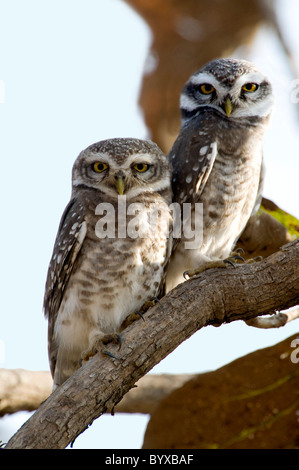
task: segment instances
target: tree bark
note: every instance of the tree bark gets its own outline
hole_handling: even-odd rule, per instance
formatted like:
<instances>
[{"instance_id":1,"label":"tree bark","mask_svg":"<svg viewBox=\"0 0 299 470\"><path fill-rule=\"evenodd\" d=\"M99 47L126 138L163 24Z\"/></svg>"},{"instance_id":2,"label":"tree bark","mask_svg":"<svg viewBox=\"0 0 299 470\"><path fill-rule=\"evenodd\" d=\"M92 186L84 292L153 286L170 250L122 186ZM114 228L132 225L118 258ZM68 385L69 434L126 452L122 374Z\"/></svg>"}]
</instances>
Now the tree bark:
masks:
<instances>
[{"instance_id":1,"label":"tree bark","mask_svg":"<svg viewBox=\"0 0 299 470\"><path fill-rule=\"evenodd\" d=\"M109 345L111 352L118 358L104 357L98 354L82 367L47 399L35 413L9 441L6 448L64 448L70 443L98 417L104 413L113 409L136 382L181 343L202 327L208 325L216 325L241 319L246 320L297 305L299 298L299 238L266 259L256 263L232 266L222 269L211 269L178 286L145 314L145 321L138 321L134 323L123 332L123 344L120 352L115 345Z\"/></svg>"},{"instance_id":2,"label":"tree bark","mask_svg":"<svg viewBox=\"0 0 299 470\"><path fill-rule=\"evenodd\" d=\"M7 414L11 414L22 410L31 411L36 410L51 394L53 382L50 372L44 371L29 371L21 369L0 369L0 416ZM137 413L150 414L157 404L170 393L176 389L181 387L184 383L194 377L195 374L148 374L139 380L136 387L133 388L127 393L116 407L114 412L121 413Z\"/></svg>"},{"instance_id":3,"label":"tree bark","mask_svg":"<svg viewBox=\"0 0 299 470\"><path fill-rule=\"evenodd\" d=\"M31 411L37 409L44 400L50 395L52 388L52 381L50 373L27 371L21 369L9 370L0 368L0 417L8 413L12 413L22 410L27 410ZM266 257L276 252L281 247L294 239L285 226L284 226L268 213L262 212L251 217L236 246L244 251L243 258L248 259L259 256ZM142 390L142 393L137 393L136 387L120 402L115 411L125 413L138 412L149 413L147 398L152 392L157 399L170 392L175 385L176 381L180 382L183 378L179 376L168 375L168 388L165 384L165 377L160 383L157 377L143 379L138 385L138 391ZM298 317L298 309L296 316L296 312L286 314L282 313L268 318L255 318L246 322L252 326L262 328L282 327L286 322ZM272 201L263 199L263 206L280 210ZM135 399L132 401L131 393Z\"/></svg>"},{"instance_id":4,"label":"tree bark","mask_svg":"<svg viewBox=\"0 0 299 470\"><path fill-rule=\"evenodd\" d=\"M0 417L9 414L23 410L32 411L38 408L43 401L46 400L51 392L53 382L51 376L50 372L42 371L29 371L21 369L7 370L9 369L0 369Z\"/></svg>"},{"instance_id":5,"label":"tree bark","mask_svg":"<svg viewBox=\"0 0 299 470\"><path fill-rule=\"evenodd\" d=\"M51 394L53 382L50 372L44 371L29 371L22 369L0 369L0 417L6 414L12 414L22 410L31 411L36 410ZM138 381L135 387L130 390L122 399L115 409L116 413L136 413L151 414L158 404L163 399L176 389L182 387L184 383L193 378L197 374L147 374ZM294 308L285 313L281 312L273 316L267 317L258 317L245 321L249 326L266 329L280 328L289 322L299 318L299 308Z\"/></svg>"}]
</instances>

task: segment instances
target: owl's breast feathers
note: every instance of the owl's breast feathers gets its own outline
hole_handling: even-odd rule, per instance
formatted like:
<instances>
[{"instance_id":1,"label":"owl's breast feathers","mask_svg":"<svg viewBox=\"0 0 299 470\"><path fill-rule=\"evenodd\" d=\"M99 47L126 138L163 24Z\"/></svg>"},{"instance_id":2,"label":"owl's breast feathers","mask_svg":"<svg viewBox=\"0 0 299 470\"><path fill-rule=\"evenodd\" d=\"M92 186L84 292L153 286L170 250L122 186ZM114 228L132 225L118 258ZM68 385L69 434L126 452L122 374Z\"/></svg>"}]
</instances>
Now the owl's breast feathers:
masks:
<instances>
[{"instance_id":1,"label":"owl's breast feathers","mask_svg":"<svg viewBox=\"0 0 299 470\"><path fill-rule=\"evenodd\" d=\"M114 213L116 230L115 237L98 238L96 227L101 217L95 213L100 199L95 195L81 195L80 202L77 200L71 201L62 218L49 269L44 305L49 322L49 353L52 372L54 372L57 353L57 344L64 345L65 350L72 350L75 344L78 351L87 348L89 340L89 333L93 328L106 333L116 332L127 315L141 307L146 301L157 296L163 287L165 265L167 261L170 240L168 231L171 218L168 205L162 198L157 197L154 202L150 198L143 197L143 210L127 217L125 225L126 232L122 238L118 238L117 233L118 207L116 203L111 204ZM156 219L156 226L152 226L151 211L158 210L160 216ZM131 222L132 237L128 231L128 222ZM137 236L140 229L145 230L142 237Z\"/></svg>"},{"instance_id":2,"label":"owl's breast feathers","mask_svg":"<svg viewBox=\"0 0 299 470\"><path fill-rule=\"evenodd\" d=\"M212 257L226 255L244 227L253 210L257 196L260 178L262 161L262 140L264 132L263 118L259 118L260 126L252 117L235 120L228 119L215 110L205 108L182 127L180 134L169 155L170 161L173 165L173 190L176 200L181 204L190 202L203 204L203 243L201 248L203 253L209 253Z\"/></svg>"}]
</instances>

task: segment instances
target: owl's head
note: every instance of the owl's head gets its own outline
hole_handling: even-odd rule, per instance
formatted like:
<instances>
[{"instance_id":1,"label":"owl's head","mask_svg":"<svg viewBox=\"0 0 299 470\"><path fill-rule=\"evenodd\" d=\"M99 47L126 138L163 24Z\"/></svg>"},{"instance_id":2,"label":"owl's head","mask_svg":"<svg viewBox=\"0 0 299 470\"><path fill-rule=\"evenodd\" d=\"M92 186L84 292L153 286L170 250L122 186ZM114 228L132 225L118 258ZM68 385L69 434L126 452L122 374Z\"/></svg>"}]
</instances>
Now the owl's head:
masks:
<instances>
[{"instance_id":1,"label":"owl's head","mask_svg":"<svg viewBox=\"0 0 299 470\"><path fill-rule=\"evenodd\" d=\"M251 63L247 61L227 58L229 59L219 59L211 61L190 77L183 89L180 102L182 122L184 123L194 116L201 108L206 107L213 108L227 119L236 119L252 117L265 118L270 115L273 105L273 97L271 84L267 78Z\"/></svg>"},{"instance_id":2,"label":"owl's head","mask_svg":"<svg viewBox=\"0 0 299 470\"><path fill-rule=\"evenodd\" d=\"M80 153L73 166L72 179L73 193L80 189L84 189L91 188L100 191L110 198L117 199L118 195L125 195L129 198L134 198L146 192L162 192L171 188L171 169L166 157L156 144L148 140L143 140L132 138L115 138L101 141L91 145Z\"/></svg>"}]
</instances>

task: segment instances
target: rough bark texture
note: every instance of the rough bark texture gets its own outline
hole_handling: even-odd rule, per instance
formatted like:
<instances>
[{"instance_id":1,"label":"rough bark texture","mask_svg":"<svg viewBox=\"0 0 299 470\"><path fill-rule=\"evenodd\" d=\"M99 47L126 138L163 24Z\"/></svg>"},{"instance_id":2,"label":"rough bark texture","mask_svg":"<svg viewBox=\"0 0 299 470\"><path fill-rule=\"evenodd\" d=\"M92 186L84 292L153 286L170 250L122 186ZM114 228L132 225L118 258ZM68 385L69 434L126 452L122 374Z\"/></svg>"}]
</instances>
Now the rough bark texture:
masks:
<instances>
[{"instance_id":1,"label":"rough bark texture","mask_svg":"<svg viewBox=\"0 0 299 470\"><path fill-rule=\"evenodd\" d=\"M127 328L123 333L123 345L120 351L112 344L111 351L119 359L114 359L98 355L93 358L52 394L49 398L10 440L5 448L64 448L71 442L96 418L107 411L112 410L130 388L158 362L199 329L208 324L218 325L240 319L247 319L297 305L299 298L299 239L281 248L279 252L258 263L208 271L180 285L166 296L154 307L146 313L146 322L139 321Z\"/></svg>"},{"instance_id":2,"label":"rough bark texture","mask_svg":"<svg viewBox=\"0 0 299 470\"><path fill-rule=\"evenodd\" d=\"M93 419L113 406L138 378L194 331L207 323L231 321L246 312L251 316L265 313L265 308L273 309L296 304L293 299L295 285L292 281L294 274L283 256L281 262L282 281L276 275L273 292L270 288L275 269L266 264L265 271L255 271L255 267L238 267L237 271L242 273L241 279L231 269L229 278L222 272L210 273L186 284L186 293L181 287L148 314L146 324L133 325L126 342L131 348L122 348L119 361L94 359L41 407L37 413L10 442L7 447L63 447L87 426ZM250 4L236 0L183 0L127 0L128 4L138 11L153 31L153 42L151 51L153 67L143 78L140 102L152 138L167 153L179 130L179 96L183 85L189 76L204 63L216 57L229 55L237 48L244 47L244 56L259 26L266 22L274 27L291 65L295 69L292 58L277 26L271 0L253 0ZM21 409L35 409L47 396L50 385L49 374L6 371L5 384L11 386L9 391L0 385L0 413L5 414ZM275 252L291 239L285 228L266 213L251 219L238 244L246 251L245 258L260 255L265 257ZM132 389L116 407L115 411L140 406L137 397L148 377L139 382L138 389ZM231 293L236 294L234 282L243 299L240 305L231 305ZM146 385L159 400L168 388L161 385L159 395L155 386ZM259 283L263 281L274 297L273 303ZM193 325L185 323L187 316ZM147 406L153 406L150 396ZM135 327L139 332L135 341ZM226 285L224 292L218 290ZM252 287L254 296L249 295ZM198 304L203 309L199 313ZM158 321L152 323L154 316Z\"/></svg>"},{"instance_id":3,"label":"rough bark texture","mask_svg":"<svg viewBox=\"0 0 299 470\"><path fill-rule=\"evenodd\" d=\"M51 394L53 382L50 372L43 371L39 372L16 369L12 370L6 369L0 369L0 416L7 414L11 414L23 410L32 411L38 408ZM140 379L134 388L129 391L115 408L115 412L122 413L139 413L150 414L159 402L175 389L179 388L194 376L193 374L148 374Z\"/></svg>"},{"instance_id":4,"label":"rough bark texture","mask_svg":"<svg viewBox=\"0 0 299 470\"><path fill-rule=\"evenodd\" d=\"M10 370L0 369L0 416L22 410L36 410L44 400L51 394L52 382L49 372L36 372L20 370ZM251 217L237 245L245 251L244 256L246 259L258 256L266 257L276 252L279 248L293 239L285 227L270 215L266 213ZM161 381L156 377L149 378L145 377L138 386L138 389L133 389L124 398L116 408L116 412L134 412L149 413L153 405L166 394L170 392L172 387L176 388L176 382L181 385L182 376L168 376ZM281 323L281 318L276 314L274 326L274 318L269 322L264 327L282 326L287 320ZM255 321L251 320L251 325L260 327L264 324L266 319L259 318Z\"/></svg>"},{"instance_id":5,"label":"rough bark texture","mask_svg":"<svg viewBox=\"0 0 299 470\"><path fill-rule=\"evenodd\" d=\"M298 389L299 379L299 333L274 346L256 351L229 364L215 371L199 375L161 401L152 415L145 434L143 448L150 449L222 448L265 449L299 448L299 430L298 421L299 399Z\"/></svg>"}]
</instances>

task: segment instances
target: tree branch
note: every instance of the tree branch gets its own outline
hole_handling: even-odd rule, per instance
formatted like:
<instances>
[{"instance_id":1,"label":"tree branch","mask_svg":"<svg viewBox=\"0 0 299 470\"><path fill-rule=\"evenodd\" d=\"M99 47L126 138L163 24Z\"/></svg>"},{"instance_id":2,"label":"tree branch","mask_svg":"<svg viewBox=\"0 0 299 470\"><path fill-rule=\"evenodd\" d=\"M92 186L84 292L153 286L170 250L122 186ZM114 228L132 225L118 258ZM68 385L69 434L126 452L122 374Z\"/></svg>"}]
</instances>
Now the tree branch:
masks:
<instances>
[{"instance_id":1,"label":"tree branch","mask_svg":"<svg viewBox=\"0 0 299 470\"><path fill-rule=\"evenodd\" d=\"M50 372L42 371L28 371L21 369L7 370L9 369L0 369L0 416L4 416L5 414L14 413L18 411L25 410L32 411L38 408L43 401L46 400L51 392L53 383Z\"/></svg>"},{"instance_id":2,"label":"tree branch","mask_svg":"<svg viewBox=\"0 0 299 470\"><path fill-rule=\"evenodd\" d=\"M216 325L241 319L245 320L297 305L299 300L299 238L266 259L257 263L207 271L178 286L145 314L146 322L138 321L123 331L123 344L120 352L115 345L110 345L111 352L120 359L114 359L97 355L82 367L50 396L35 413L10 440L5 448L64 448L71 442L98 417L107 411L112 410L137 381L181 343L202 327L211 324Z\"/></svg>"},{"instance_id":3,"label":"tree branch","mask_svg":"<svg viewBox=\"0 0 299 470\"><path fill-rule=\"evenodd\" d=\"M39 372L20 369L8 370L10 369L0 369L0 416L7 414L11 414L22 410L31 411L36 410L51 394L53 382L50 372L44 371ZM148 374L140 379L137 383L137 386L133 388L127 393L116 407L114 412L121 413L139 413L150 414L158 402L174 390L181 387L184 383L195 376L192 374Z\"/></svg>"},{"instance_id":4,"label":"tree branch","mask_svg":"<svg viewBox=\"0 0 299 470\"><path fill-rule=\"evenodd\" d=\"M137 386L131 389L116 406L114 411L120 413L140 413L151 414L158 403L174 390L179 388L188 381L192 379L197 374L148 374L140 379L137 383Z\"/></svg>"},{"instance_id":5,"label":"tree branch","mask_svg":"<svg viewBox=\"0 0 299 470\"><path fill-rule=\"evenodd\" d=\"M287 323L294 320L299 318L299 308L295 308L290 311L286 312L281 312L272 317L266 318L257 317L246 321L247 325L263 329L278 328L282 327Z\"/></svg>"},{"instance_id":6,"label":"tree branch","mask_svg":"<svg viewBox=\"0 0 299 470\"><path fill-rule=\"evenodd\" d=\"M52 386L51 373L26 371L21 369L10 370L0 368L0 416L22 410L27 410L31 411L37 409L44 400L51 394ZM264 258L276 252L281 247L294 239L284 226L268 213L263 212L252 216L249 220L245 229L241 236L237 246L245 252L243 256L247 259L262 255ZM153 379L146 378L145 383L141 380L138 384L138 389L143 391L138 395L136 387L127 395L116 408L116 412L139 412L150 413L148 398L152 392L158 398L170 392L176 381L180 382L181 376L166 376L172 379L168 381L168 392L165 386L165 377L161 382L161 388L158 384L160 383L156 375ZM257 318L246 321L248 325L261 328L277 328L285 325L285 323L299 316L293 312L281 313L270 318ZM281 212L280 208L273 202L263 198L262 205L268 210ZM131 398L131 393L135 397L133 402Z\"/></svg>"}]
</instances>

